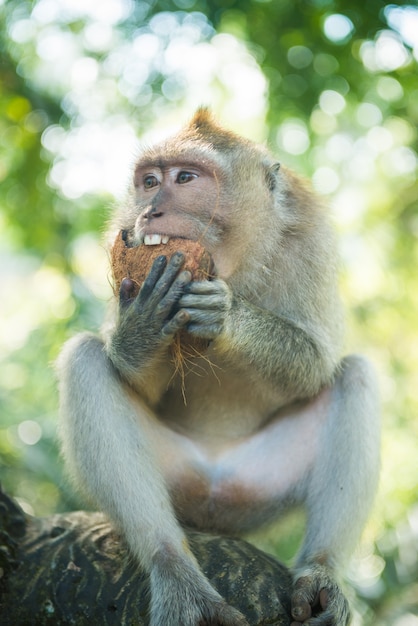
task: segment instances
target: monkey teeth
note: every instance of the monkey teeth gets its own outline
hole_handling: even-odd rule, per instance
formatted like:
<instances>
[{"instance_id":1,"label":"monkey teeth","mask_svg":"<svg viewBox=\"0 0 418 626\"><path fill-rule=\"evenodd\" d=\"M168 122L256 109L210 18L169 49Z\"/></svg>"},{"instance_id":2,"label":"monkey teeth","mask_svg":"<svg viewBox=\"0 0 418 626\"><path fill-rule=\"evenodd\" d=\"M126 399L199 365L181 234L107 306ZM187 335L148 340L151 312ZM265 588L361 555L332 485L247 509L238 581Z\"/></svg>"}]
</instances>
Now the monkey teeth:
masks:
<instances>
[{"instance_id":1,"label":"monkey teeth","mask_svg":"<svg viewBox=\"0 0 418 626\"><path fill-rule=\"evenodd\" d=\"M167 244L170 238L170 237L166 235L153 234L151 235L145 235L144 238L144 244L149 246L163 244Z\"/></svg>"}]
</instances>

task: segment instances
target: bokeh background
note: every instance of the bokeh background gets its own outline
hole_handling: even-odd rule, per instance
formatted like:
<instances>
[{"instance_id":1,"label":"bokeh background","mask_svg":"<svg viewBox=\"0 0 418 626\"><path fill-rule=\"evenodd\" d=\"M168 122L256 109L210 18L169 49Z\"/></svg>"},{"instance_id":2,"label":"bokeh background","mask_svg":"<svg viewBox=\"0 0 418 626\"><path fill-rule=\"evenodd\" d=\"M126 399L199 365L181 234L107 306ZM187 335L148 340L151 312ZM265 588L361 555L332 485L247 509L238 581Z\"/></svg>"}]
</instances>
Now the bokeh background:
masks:
<instances>
[{"instance_id":1,"label":"bokeh background","mask_svg":"<svg viewBox=\"0 0 418 626\"><path fill-rule=\"evenodd\" d=\"M112 206L121 200L140 141L148 143L180 127L200 104L210 105L223 124L252 139L267 143L283 162L312 179L314 187L329 201L341 243L341 287L347 310L347 351L362 351L376 364L381 386L383 431L381 484L373 513L349 570L349 579L356 592L354 625L418 626L418 332L417 244L418 230L417 140L418 106L418 3L386 3L379 0L229 0L225 2L204 0L0 0L0 479L27 512L41 516L82 506L64 476L56 442L57 396L53 365L63 341L80 329L98 329L112 292L103 235ZM289 563L302 533L302 519L294 516L277 531L253 539Z\"/></svg>"}]
</instances>

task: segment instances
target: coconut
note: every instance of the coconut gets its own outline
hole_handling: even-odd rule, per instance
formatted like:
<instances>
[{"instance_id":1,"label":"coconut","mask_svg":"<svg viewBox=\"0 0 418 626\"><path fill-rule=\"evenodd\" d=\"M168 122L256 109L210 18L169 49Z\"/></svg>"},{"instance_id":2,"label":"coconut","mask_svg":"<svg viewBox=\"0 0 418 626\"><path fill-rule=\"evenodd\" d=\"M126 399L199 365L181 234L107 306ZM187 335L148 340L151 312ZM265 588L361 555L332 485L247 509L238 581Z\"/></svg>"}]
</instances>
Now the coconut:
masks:
<instances>
[{"instance_id":1,"label":"coconut","mask_svg":"<svg viewBox=\"0 0 418 626\"><path fill-rule=\"evenodd\" d=\"M130 278L134 283L135 287L132 296L136 295L149 272L155 259L163 254L169 260L175 252L182 252L185 256L185 262L182 269L191 271L193 280L203 280L212 276L212 260L210 255L199 242L180 238L171 238L166 244L150 245L141 245L134 247L128 247L122 237L121 231L115 241L111 251L111 261L115 287L115 294L119 293L121 283L124 278Z\"/></svg>"}]
</instances>

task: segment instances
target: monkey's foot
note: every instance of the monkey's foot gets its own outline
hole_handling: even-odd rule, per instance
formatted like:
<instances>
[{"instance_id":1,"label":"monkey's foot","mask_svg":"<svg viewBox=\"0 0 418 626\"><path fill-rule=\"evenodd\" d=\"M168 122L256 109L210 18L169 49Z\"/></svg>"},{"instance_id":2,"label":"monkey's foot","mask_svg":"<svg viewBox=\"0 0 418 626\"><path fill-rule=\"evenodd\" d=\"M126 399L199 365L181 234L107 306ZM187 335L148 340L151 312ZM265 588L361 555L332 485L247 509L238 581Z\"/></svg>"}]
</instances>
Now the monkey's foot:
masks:
<instances>
[{"instance_id":1,"label":"monkey's foot","mask_svg":"<svg viewBox=\"0 0 418 626\"><path fill-rule=\"evenodd\" d=\"M249 626L248 622L240 612L228 604L212 586L202 573L195 562L185 558L165 553L155 558L150 577L151 593L150 626Z\"/></svg>"},{"instance_id":2,"label":"monkey's foot","mask_svg":"<svg viewBox=\"0 0 418 626\"><path fill-rule=\"evenodd\" d=\"M180 604L172 606L169 613L165 612L161 614L155 613L151 617L150 626L156 625L162 626L249 626L249 624L240 612L230 606L224 601L220 599L218 602L208 603L204 606L199 607L191 605Z\"/></svg>"},{"instance_id":3,"label":"monkey's foot","mask_svg":"<svg viewBox=\"0 0 418 626\"><path fill-rule=\"evenodd\" d=\"M291 597L291 612L293 621L290 626L348 626L351 616L348 602L337 583L332 578L327 567L320 565L311 565L298 574Z\"/></svg>"}]
</instances>

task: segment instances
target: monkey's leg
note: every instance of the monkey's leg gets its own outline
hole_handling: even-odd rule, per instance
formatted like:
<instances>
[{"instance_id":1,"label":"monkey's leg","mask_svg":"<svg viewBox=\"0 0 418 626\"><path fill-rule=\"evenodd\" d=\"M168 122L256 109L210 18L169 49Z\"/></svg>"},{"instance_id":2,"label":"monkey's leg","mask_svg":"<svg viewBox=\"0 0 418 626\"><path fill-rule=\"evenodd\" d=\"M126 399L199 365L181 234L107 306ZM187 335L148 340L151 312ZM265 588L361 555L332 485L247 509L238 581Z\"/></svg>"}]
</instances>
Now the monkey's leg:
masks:
<instances>
[{"instance_id":1,"label":"monkey's leg","mask_svg":"<svg viewBox=\"0 0 418 626\"><path fill-rule=\"evenodd\" d=\"M117 525L121 529L133 555L150 574L151 596L151 626L197 626L201 624L222 624L226 626L245 626L246 622L239 612L229 606L211 586L200 570L189 548L184 534L175 518L166 487L153 455L153 442L161 440L164 430L149 410L138 401L134 403L107 355L101 340L92 335L83 334L67 343L58 362L61 382L61 406L62 420L61 433L64 455L75 478ZM160 429L158 436L153 438L153 429Z\"/></svg>"},{"instance_id":2,"label":"monkey's leg","mask_svg":"<svg viewBox=\"0 0 418 626\"><path fill-rule=\"evenodd\" d=\"M341 370L333 389L329 415L321 437L321 442L316 461L305 486L308 517L306 537L297 560L295 589L292 599L292 615L295 620L294 624L308 624L312 626L345 626L350 620L348 604L335 581L339 566L348 558L358 539L372 504L378 481L380 436L379 421L379 406L374 375L367 361L359 357L351 356L343 360Z\"/></svg>"}]
</instances>

